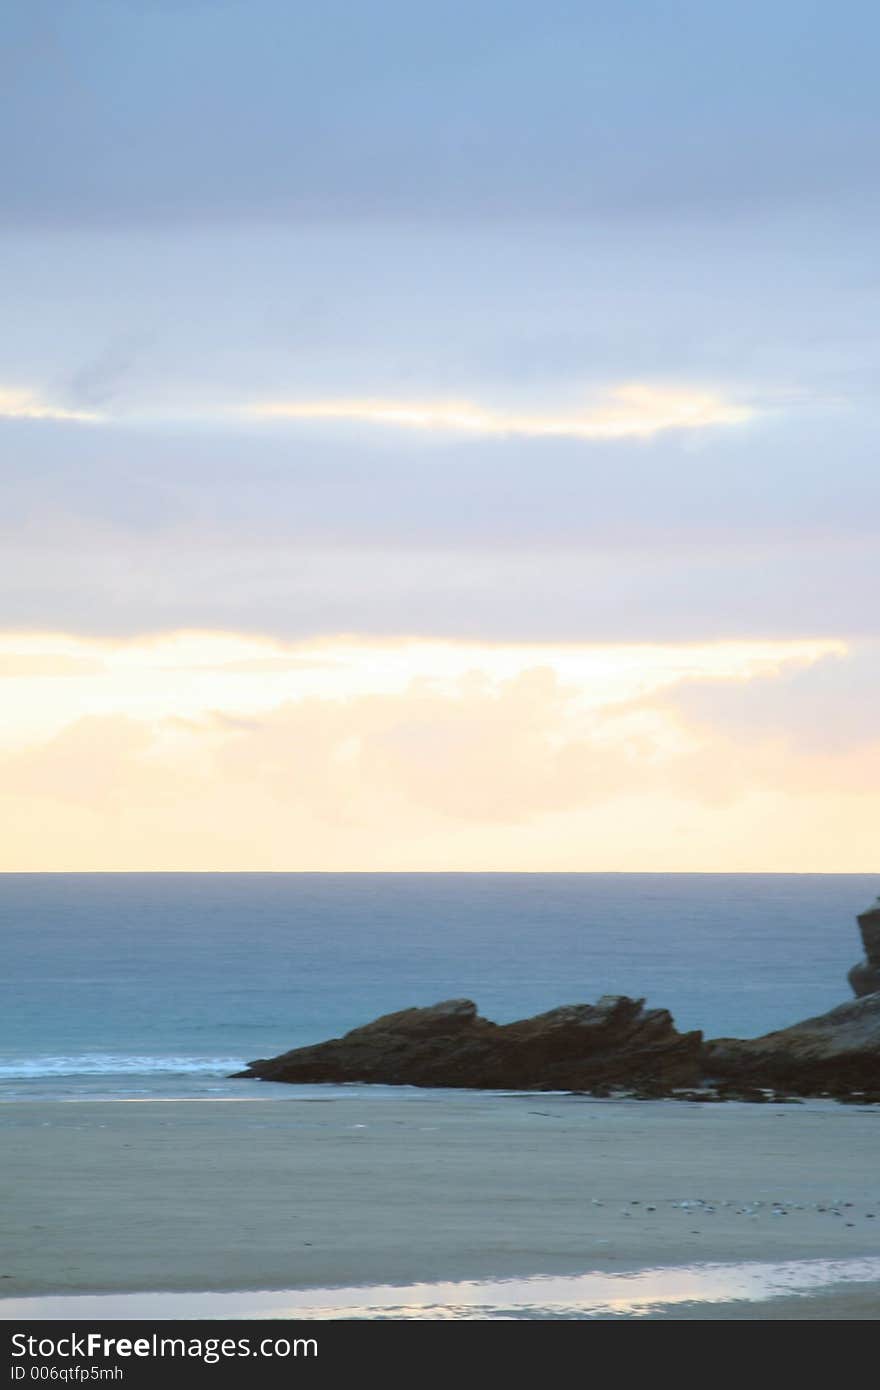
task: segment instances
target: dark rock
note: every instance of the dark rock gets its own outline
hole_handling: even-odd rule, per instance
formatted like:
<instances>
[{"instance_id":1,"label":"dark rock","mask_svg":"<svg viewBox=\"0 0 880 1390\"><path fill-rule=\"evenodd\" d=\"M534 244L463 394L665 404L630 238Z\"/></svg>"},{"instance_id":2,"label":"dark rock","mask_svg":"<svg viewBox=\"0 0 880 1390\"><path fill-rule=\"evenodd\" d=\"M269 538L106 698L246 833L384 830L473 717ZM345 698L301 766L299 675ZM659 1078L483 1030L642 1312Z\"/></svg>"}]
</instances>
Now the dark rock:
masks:
<instances>
[{"instance_id":1,"label":"dark rock","mask_svg":"<svg viewBox=\"0 0 880 1390\"><path fill-rule=\"evenodd\" d=\"M708 1041L704 1047L704 1069L707 1076L718 1081L732 1081L740 1085L780 1088L802 1095L827 1094L842 1098L851 1096L853 1092L876 1092L880 1086L880 994L876 992L839 1006L825 1014L752 1040L718 1039Z\"/></svg>"},{"instance_id":2,"label":"dark rock","mask_svg":"<svg viewBox=\"0 0 880 1390\"><path fill-rule=\"evenodd\" d=\"M860 997L880 991L880 897L875 904L857 917L865 953L865 959L854 966L847 976L854 993Z\"/></svg>"},{"instance_id":3,"label":"dark rock","mask_svg":"<svg viewBox=\"0 0 880 1390\"><path fill-rule=\"evenodd\" d=\"M590 1090L594 1094L611 1086L638 1086L641 1091L664 1095L676 1086L694 1084L699 1080L702 1033L679 1034L667 1010L645 1010L643 1001L620 996L604 996L594 1005L567 1005L529 1019L501 1026L481 1017L472 1001L458 999L386 1015L339 1038L253 1062L238 1076L291 1083L358 1082L489 1089Z\"/></svg>"},{"instance_id":4,"label":"dark rock","mask_svg":"<svg viewBox=\"0 0 880 1390\"><path fill-rule=\"evenodd\" d=\"M866 958L849 973L858 1000L754 1040L715 1039L703 1044L701 1032L679 1033L666 1009L645 1010L643 1000L606 995L594 1005L570 1005L502 1026L480 1017L472 1000L456 999L386 1015L337 1039L251 1062L241 1077L294 1083L355 1082L509 1090L560 1090L600 1097L623 1093L640 1100L676 1095L691 1100L778 1102L819 1094L866 1105L880 1099L880 899L858 919Z\"/></svg>"},{"instance_id":5,"label":"dark rock","mask_svg":"<svg viewBox=\"0 0 880 1390\"><path fill-rule=\"evenodd\" d=\"M874 965L867 961L862 961L853 966L847 976L849 984L858 998L873 993L880 992L880 966Z\"/></svg>"}]
</instances>

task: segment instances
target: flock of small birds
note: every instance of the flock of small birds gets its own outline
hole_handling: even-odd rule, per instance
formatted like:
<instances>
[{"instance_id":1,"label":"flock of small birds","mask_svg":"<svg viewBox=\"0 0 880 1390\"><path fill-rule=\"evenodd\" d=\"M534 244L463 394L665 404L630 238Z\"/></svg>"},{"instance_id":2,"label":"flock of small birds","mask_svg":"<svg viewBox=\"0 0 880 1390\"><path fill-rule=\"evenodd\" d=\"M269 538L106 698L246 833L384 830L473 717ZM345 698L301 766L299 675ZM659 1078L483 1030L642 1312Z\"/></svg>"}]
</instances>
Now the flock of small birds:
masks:
<instances>
[{"instance_id":1,"label":"flock of small birds","mask_svg":"<svg viewBox=\"0 0 880 1390\"><path fill-rule=\"evenodd\" d=\"M758 1199L742 1202L727 1200L709 1200L697 1198L649 1203L634 1199L618 1213L621 1217L628 1218L643 1213L655 1213L662 1207L694 1216L712 1216L719 1212L727 1215L742 1216L755 1220L764 1216L785 1217L795 1212L811 1212L843 1219L846 1226L855 1227L856 1219L875 1220L880 1209L880 1201L866 1203L875 1209L859 1211L857 1203L837 1197L823 1201L803 1202ZM592 1205L598 1207L607 1205L601 1199L591 1198Z\"/></svg>"}]
</instances>

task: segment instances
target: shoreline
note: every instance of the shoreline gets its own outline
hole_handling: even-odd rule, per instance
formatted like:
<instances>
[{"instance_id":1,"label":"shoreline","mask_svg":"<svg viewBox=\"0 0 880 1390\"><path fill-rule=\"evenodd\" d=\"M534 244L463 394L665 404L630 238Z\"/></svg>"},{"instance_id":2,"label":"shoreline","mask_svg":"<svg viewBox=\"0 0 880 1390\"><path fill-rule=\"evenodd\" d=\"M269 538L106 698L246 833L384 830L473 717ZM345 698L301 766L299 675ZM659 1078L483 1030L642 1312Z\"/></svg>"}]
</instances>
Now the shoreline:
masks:
<instances>
[{"instance_id":1,"label":"shoreline","mask_svg":"<svg viewBox=\"0 0 880 1390\"><path fill-rule=\"evenodd\" d=\"M858 1260L665 1266L608 1273L590 1271L574 1276L538 1276L514 1279L277 1290L194 1291L190 1292L153 1291L0 1299L0 1319L45 1320L284 1320L462 1320L660 1318L813 1317L821 1304L837 1310L832 1316L876 1318L880 1300L880 1256Z\"/></svg>"}]
</instances>

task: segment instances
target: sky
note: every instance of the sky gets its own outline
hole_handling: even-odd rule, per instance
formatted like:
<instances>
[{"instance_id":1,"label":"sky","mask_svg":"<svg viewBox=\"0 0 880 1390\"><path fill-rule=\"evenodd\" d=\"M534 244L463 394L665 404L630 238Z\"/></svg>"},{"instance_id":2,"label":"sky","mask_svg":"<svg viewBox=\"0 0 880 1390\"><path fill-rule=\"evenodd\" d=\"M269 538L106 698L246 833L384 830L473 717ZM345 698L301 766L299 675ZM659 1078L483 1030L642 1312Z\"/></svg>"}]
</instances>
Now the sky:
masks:
<instances>
[{"instance_id":1,"label":"sky","mask_svg":"<svg viewBox=\"0 0 880 1390\"><path fill-rule=\"evenodd\" d=\"M453 0L433 6L386 0L3 0L0 402L0 869L871 871L880 821L880 610L877 575L880 329L877 50L880 14L868 0L707 5L696 0Z\"/></svg>"}]
</instances>

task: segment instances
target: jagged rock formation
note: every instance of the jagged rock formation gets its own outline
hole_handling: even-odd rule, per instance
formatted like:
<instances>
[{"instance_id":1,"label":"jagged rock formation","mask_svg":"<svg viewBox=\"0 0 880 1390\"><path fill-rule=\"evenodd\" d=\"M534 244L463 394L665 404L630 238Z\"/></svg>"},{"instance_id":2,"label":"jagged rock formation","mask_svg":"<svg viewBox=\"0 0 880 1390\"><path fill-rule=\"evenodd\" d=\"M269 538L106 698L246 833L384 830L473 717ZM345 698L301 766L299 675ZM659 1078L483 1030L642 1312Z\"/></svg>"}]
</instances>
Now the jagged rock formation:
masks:
<instances>
[{"instance_id":1,"label":"jagged rock formation","mask_svg":"<svg viewBox=\"0 0 880 1390\"><path fill-rule=\"evenodd\" d=\"M855 994L860 997L880 991L880 897L873 906L857 917L865 952L865 959L854 966L849 972L848 979Z\"/></svg>"},{"instance_id":2,"label":"jagged rock formation","mask_svg":"<svg viewBox=\"0 0 880 1390\"><path fill-rule=\"evenodd\" d=\"M849 973L857 998L826 1013L756 1039L715 1039L704 1043L700 1032L679 1033L666 1009L645 1010L643 1000L604 995L595 1005L571 1005L503 1026L480 1017L472 1000L458 999L388 1014L339 1038L250 1063L240 1077L293 1083L362 1082L438 1087L588 1091L605 1095L613 1088L628 1088L638 1096L684 1095L683 1087L700 1087L685 1099L764 1099L766 1091L880 1100L880 901L858 918L867 958Z\"/></svg>"},{"instance_id":3,"label":"jagged rock formation","mask_svg":"<svg viewBox=\"0 0 880 1390\"><path fill-rule=\"evenodd\" d=\"M426 1008L413 1008L384 1016L339 1038L250 1063L240 1076L293 1083L356 1082L491 1089L584 1090L614 1086L633 1086L655 1093L699 1081L702 1033L679 1033L666 1009L645 1010L643 1001L620 996L604 996L594 1005L567 1005L526 1020L501 1026L479 1016L475 1003L465 999L445 1001Z\"/></svg>"},{"instance_id":4,"label":"jagged rock formation","mask_svg":"<svg viewBox=\"0 0 880 1390\"><path fill-rule=\"evenodd\" d=\"M752 1040L720 1039L707 1041L704 1048L704 1072L709 1080L733 1081L738 1084L775 1087L801 1094L849 1094L855 1091L874 1093L880 1091L880 993L876 992L842 1005L824 1014Z\"/></svg>"}]
</instances>

